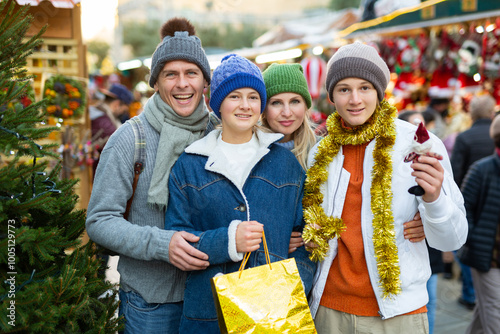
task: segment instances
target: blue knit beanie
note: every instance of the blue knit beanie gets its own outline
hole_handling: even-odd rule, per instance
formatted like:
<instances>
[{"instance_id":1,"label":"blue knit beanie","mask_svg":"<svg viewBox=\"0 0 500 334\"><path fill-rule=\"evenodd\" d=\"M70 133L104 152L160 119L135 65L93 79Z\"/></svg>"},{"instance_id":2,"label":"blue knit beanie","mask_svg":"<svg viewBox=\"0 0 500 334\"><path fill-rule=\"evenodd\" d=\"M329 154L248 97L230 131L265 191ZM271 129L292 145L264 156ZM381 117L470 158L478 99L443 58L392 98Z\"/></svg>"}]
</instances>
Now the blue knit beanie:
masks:
<instances>
[{"instance_id":1,"label":"blue knit beanie","mask_svg":"<svg viewBox=\"0 0 500 334\"><path fill-rule=\"evenodd\" d=\"M267 98L265 85L261 71L257 66L247 59L241 56L234 54L229 54L222 59L221 63L213 72L211 83L211 87L210 106L219 118L221 117L219 109L223 101L228 94L234 90L241 88L250 88L254 89L259 93L261 100L261 108L260 113L264 110Z\"/></svg>"},{"instance_id":2,"label":"blue knit beanie","mask_svg":"<svg viewBox=\"0 0 500 334\"><path fill-rule=\"evenodd\" d=\"M121 84L114 84L110 87L109 91L110 93L115 95L118 99L122 101L124 104L129 105L133 102L134 98L132 93L127 88L127 87Z\"/></svg>"}]
</instances>

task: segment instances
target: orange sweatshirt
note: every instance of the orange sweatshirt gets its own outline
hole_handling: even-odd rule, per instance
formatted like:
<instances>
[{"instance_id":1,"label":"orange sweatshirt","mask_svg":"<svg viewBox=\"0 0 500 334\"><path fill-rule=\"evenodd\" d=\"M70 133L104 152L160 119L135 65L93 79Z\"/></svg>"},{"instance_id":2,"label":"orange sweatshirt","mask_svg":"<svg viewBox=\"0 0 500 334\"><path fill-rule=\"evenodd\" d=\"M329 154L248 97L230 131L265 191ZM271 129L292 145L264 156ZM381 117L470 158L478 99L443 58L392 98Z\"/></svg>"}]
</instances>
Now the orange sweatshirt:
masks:
<instances>
[{"instance_id":1,"label":"orange sweatshirt","mask_svg":"<svg viewBox=\"0 0 500 334\"><path fill-rule=\"evenodd\" d=\"M360 316L378 316L379 307L370 280L365 257L361 225L361 209L362 201L361 188L363 181L363 164L365 151L368 143L361 145L349 145L343 146L344 162L343 168L351 174L345 200L342 216L346 229L338 240L338 253L332 263L320 305L339 311ZM426 306L407 314L421 313L426 312Z\"/></svg>"}]
</instances>

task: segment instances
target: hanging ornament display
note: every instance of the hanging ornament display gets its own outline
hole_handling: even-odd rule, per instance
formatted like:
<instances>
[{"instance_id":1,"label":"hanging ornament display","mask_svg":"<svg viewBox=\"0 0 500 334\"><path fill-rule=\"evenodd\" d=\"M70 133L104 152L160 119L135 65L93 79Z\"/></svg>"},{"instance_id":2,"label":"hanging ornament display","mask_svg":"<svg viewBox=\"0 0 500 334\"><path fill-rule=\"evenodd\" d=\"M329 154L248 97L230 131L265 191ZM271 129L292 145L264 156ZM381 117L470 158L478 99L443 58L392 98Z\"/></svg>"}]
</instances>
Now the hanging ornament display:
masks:
<instances>
[{"instance_id":1,"label":"hanging ornament display","mask_svg":"<svg viewBox=\"0 0 500 334\"><path fill-rule=\"evenodd\" d=\"M499 47L500 39L500 18L497 18L494 27L491 31L485 31L483 38L483 72L484 76L488 78L495 79L500 77L500 45ZM489 22L486 23L487 30L491 26Z\"/></svg>"},{"instance_id":2,"label":"hanging ornament display","mask_svg":"<svg viewBox=\"0 0 500 334\"><path fill-rule=\"evenodd\" d=\"M422 52L414 39L400 39L398 42L398 47L400 51L397 58L395 66L395 71L398 75L393 91L393 95L399 100L398 104L401 109L403 109L412 102L411 96L416 90L420 88L423 82L419 80L420 74L415 72L419 69Z\"/></svg>"},{"instance_id":3,"label":"hanging ornament display","mask_svg":"<svg viewBox=\"0 0 500 334\"><path fill-rule=\"evenodd\" d=\"M441 66L433 72L428 91L428 95L432 98L452 98L455 94L457 90L457 86L458 82L455 76L455 73L447 69L446 66Z\"/></svg>"},{"instance_id":4,"label":"hanging ornament display","mask_svg":"<svg viewBox=\"0 0 500 334\"><path fill-rule=\"evenodd\" d=\"M459 72L458 81L459 90L461 95L473 94L481 89L481 85L479 76L479 60L482 54L482 36L475 31L475 27L471 25L468 35L461 45L460 49L458 51L457 63Z\"/></svg>"},{"instance_id":5,"label":"hanging ornament display","mask_svg":"<svg viewBox=\"0 0 500 334\"><path fill-rule=\"evenodd\" d=\"M325 81L326 75L326 63L321 57L315 56L311 56L304 58L301 62L301 66L303 67L310 94L312 99L316 99L319 98L321 89Z\"/></svg>"}]
</instances>

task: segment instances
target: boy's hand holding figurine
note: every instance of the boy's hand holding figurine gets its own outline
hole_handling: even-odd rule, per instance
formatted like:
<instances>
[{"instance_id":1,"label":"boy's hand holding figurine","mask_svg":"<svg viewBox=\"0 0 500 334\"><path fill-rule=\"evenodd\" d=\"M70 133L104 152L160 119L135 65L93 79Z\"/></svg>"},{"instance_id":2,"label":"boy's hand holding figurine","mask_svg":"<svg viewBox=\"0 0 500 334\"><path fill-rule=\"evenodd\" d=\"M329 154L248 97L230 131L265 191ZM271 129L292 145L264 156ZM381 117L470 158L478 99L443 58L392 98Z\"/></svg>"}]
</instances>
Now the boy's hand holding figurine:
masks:
<instances>
[{"instance_id":1,"label":"boy's hand holding figurine","mask_svg":"<svg viewBox=\"0 0 500 334\"><path fill-rule=\"evenodd\" d=\"M439 154L431 152L432 144L430 137L423 123L420 123L416 131L414 139L410 148L410 152L404 159L405 162L412 162L412 167L414 170L412 176L416 177L417 185L408 189L409 193L413 194L416 196L422 196L423 200L427 202L432 202L438 198L443 179L444 171L438 160L442 160L444 158Z\"/></svg>"}]
</instances>

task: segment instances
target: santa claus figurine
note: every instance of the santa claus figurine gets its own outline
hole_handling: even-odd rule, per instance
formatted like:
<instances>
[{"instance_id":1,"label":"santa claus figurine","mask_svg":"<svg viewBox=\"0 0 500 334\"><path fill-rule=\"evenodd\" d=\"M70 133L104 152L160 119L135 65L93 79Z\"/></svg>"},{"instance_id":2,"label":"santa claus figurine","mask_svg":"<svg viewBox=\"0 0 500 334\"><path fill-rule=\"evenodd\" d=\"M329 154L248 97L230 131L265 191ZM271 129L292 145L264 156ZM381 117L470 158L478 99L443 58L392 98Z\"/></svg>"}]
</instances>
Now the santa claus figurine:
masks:
<instances>
[{"instance_id":1,"label":"santa claus figurine","mask_svg":"<svg viewBox=\"0 0 500 334\"><path fill-rule=\"evenodd\" d=\"M414 139L409 149L410 153L405 157L404 161L409 162L413 161L422 155L429 155L437 158L440 160L443 158L431 152L432 144L429 134L425 127L423 123L419 123L419 124L415 134ZM421 186L417 185L408 189L408 192L416 196L422 196L425 192Z\"/></svg>"}]
</instances>

